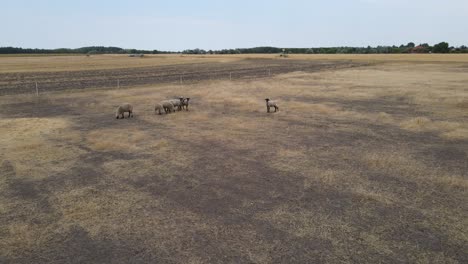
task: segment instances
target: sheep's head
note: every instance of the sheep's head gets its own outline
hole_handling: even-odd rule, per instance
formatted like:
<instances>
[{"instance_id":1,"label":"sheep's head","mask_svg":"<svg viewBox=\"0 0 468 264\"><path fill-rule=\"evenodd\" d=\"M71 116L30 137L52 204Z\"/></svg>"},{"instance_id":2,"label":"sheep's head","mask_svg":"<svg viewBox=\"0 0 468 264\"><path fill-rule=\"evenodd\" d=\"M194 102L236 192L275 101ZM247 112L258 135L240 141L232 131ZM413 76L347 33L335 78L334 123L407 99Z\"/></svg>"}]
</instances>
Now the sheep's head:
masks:
<instances>
[{"instance_id":1,"label":"sheep's head","mask_svg":"<svg viewBox=\"0 0 468 264\"><path fill-rule=\"evenodd\" d=\"M266 98L265 101L267 102L271 99L268 98Z\"/></svg>"},{"instance_id":2,"label":"sheep's head","mask_svg":"<svg viewBox=\"0 0 468 264\"><path fill-rule=\"evenodd\" d=\"M186 98L185 100L187 104L188 104L188 103L190 99L191 98Z\"/></svg>"}]
</instances>

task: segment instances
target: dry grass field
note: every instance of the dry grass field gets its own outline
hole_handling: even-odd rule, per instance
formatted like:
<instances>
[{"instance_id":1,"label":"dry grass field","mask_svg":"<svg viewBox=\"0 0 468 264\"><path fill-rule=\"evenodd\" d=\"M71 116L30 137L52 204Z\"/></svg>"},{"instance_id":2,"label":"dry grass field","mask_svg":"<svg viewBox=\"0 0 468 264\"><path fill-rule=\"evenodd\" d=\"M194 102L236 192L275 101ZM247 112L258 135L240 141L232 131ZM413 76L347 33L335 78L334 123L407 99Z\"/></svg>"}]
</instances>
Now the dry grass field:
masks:
<instances>
[{"instance_id":1,"label":"dry grass field","mask_svg":"<svg viewBox=\"0 0 468 264\"><path fill-rule=\"evenodd\" d=\"M398 57L375 56L358 57L376 62L362 67L281 74L269 78L245 80L208 80L196 83L148 85L117 90L107 89L59 92L40 95L0 96L0 263L468 263L468 57L431 55ZM179 95L192 98L189 110L161 116L153 113L154 102ZM134 119L115 120L114 108L123 101L134 104ZM266 114L265 97L279 100L280 112ZM2 62L0 72L31 71L31 65L6 66ZM33 57L37 64L46 59L49 70L55 67L53 61L67 57ZM321 60L349 60L351 56L319 56ZM187 63L178 60L206 60L206 58L174 57L170 63ZM214 56L213 60L242 60L242 57ZM95 67L114 67L113 59ZM82 66L69 64L70 70Z\"/></svg>"},{"instance_id":2,"label":"dry grass field","mask_svg":"<svg viewBox=\"0 0 468 264\"><path fill-rule=\"evenodd\" d=\"M253 54L231 55L183 55L179 54L151 55L146 55L142 58L129 57L126 55L93 55L88 57L84 55L73 55L35 56L27 55L21 56L16 55L0 55L0 73L35 72L52 72L87 70L122 69L135 68L153 66L159 66L176 65L194 63L205 63L238 62L247 59L278 59L278 54ZM313 60L349 61L368 62L420 62L424 63L431 62L449 62L468 63L468 56L461 54L412 54L414 55L402 54L398 55L394 54L371 54L367 55L363 54L338 54L334 55L320 54L312 54L308 55L290 55L289 59Z\"/></svg>"},{"instance_id":3,"label":"dry grass field","mask_svg":"<svg viewBox=\"0 0 468 264\"><path fill-rule=\"evenodd\" d=\"M228 61L239 60L239 58L217 57L211 58L204 56L162 55L147 55L142 58L129 57L126 55L94 55L89 57L82 55L75 55L71 56L0 56L0 73L23 72L31 72L67 71L88 70L113 69L151 66L170 65L174 65L188 63Z\"/></svg>"}]
</instances>

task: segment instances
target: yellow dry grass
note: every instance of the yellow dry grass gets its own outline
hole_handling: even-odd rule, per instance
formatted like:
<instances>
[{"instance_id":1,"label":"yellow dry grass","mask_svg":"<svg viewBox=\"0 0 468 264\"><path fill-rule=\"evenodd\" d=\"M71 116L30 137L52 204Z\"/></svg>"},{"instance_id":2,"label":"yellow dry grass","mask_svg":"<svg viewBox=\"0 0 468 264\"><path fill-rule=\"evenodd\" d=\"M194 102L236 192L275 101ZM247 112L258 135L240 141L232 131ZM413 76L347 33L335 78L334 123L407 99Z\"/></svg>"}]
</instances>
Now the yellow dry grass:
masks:
<instances>
[{"instance_id":1,"label":"yellow dry grass","mask_svg":"<svg viewBox=\"0 0 468 264\"><path fill-rule=\"evenodd\" d=\"M3 135L0 139L0 147L2 155L0 157L2 161L8 160L15 164L15 171L18 177L33 179L38 179L56 173L65 171L74 163L76 158L83 152L74 146L80 141L80 135L68 128L70 124L66 119L58 118L13 118L9 119L0 119L0 131ZM54 138L61 138L67 143L63 144L58 144L54 142ZM54 164L54 166L49 165Z\"/></svg>"},{"instance_id":2,"label":"yellow dry grass","mask_svg":"<svg viewBox=\"0 0 468 264\"><path fill-rule=\"evenodd\" d=\"M0 73L15 72L46 72L69 71L87 70L110 69L156 66L169 65L173 65L189 63L200 63L221 62L234 61L240 59L231 57L211 57L172 55L146 55L142 58L136 57L128 57L128 55L93 55L88 57L84 55L74 56L0 56Z\"/></svg>"},{"instance_id":3,"label":"yellow dry grass","mask_svg":"<svg viewBox=\"0 0 468 264\"><path fill-rule=\"evenodd\" d=\"M142 58L128 57L128 55L93 55L88 57L84 55L36 56L32 55L16 56L0 56L0 73L15 72L25 72L32 71L36 72L65 71L108 69L170 65L190 63L199 63L230 62L247 59L277 59L286 60L275 54L253 54L231 55L190 55L171 54L167 55L146 55ZM378 55L374 54L299 54L297 55L291 55L287 60L291 60L298 59L302 60L337 61L349 61L375 63L436 63L464 63L468 62L468 54L382 54Z\"/></svg>"},{"instance_id":4,"label":"yellow dry grass","mask_svg":"<svg viewBox=\"0 0 468 264\"><path fill-rule=\"evenodd\" d=\"M142 149L146 145L146 141L148 137L145 132L140 130L134 129L100 129L89 132L87 136L88 146L94 150L99 151L117 151L127 153L137 152Z\"/></svg>"},{"instance_id":5,"label":"yellow dry grass","mask_svg":"<svg viewBox=\"0 0 468 264\"><path fill-rule=\"evenodd\" d=\"M299 262L413 262L457 263L462 259L468 235L466 210L468 184L466 172L468 117L466 110L468 77L463 70L465 57L430 55L357 57L356 61L368 58L390 62L361 68L311 73L297 72L260 80L214 81L180 85L164 84L117 90L94 90L48 94L41 97L44 113L27 105L37 99L27 96L5 96L0 99L0 132L1 166L7 169L10 163L16 172L0 178L0 213L8 217L0 218L0 257L21 262L23 256L57 259L52 253L67 254L90 243L99 248L113 247L132 256L178 263L238 262L271 263L293 259ZM191 97L190 111L160 116L153 112L154 103L175 95ZM135 115L133 119L115 120L114 107L121 102L133 103ZM267 96L279 101L279 113L267 114L264 100ZM180 60L240 59L238 56L188 56ZM70 247L67 241L77 239L73 232L77 228L87 235ZM307 59L344 59L346 56L311 56ZM90 252L80 252L85 261ZM124 63L124 58L112 58L117 61ZM104 61L98 67L107 67Z\"/></svg>"},{"instance_id":6,"label":"yellow dry grass","mask_svg":"<svg viewBox=\"0 0 468 264\"><path fill-rule=\"evenodd\" d=\"M406 120L401 123L401 127L404 129L416 132L434 132L439 134L444 138L448 139L459 140L468 139L468 124L459 122L439 121L433 121L426 117L417 117Z\"/></svg>"}]
</instances>

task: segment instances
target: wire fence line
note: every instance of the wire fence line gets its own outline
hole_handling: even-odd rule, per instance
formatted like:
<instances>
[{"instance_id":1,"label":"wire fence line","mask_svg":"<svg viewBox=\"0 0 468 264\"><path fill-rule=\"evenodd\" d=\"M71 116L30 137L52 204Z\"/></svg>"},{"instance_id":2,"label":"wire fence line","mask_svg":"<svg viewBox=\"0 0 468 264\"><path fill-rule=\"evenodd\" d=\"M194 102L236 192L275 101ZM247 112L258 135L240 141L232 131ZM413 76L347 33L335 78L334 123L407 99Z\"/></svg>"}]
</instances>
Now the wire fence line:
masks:
<instances>
[{"instance_id":1,"label":"wire fence line","mask_svg":"<svg viewBox=\"0 0 468 264\"><path fill-rule=\"evenodd\" d=\"M207 80L240 80L247 79L266 78L280 74L297 71L315 71L340 68L345 67L354 67L351 65L338 65L334 64L320 65L310 64L308 65L290 65L287 67L282 66L256 67L237 69L226 69L207 71L199 71L158 74L147 73L143 75L121 75L117 74L113 75L101 76L95 75L90 77L82 76L67 78L63 78L35 80L31 78L24 78L19 80L7 79L4 80L0 79L0 95L31 94L37 95L56 91L77 90L95 88L110 88L119 89L133 86L157 84L172 83L185 84L194 83Z\"/></svg>"}]
</instances>

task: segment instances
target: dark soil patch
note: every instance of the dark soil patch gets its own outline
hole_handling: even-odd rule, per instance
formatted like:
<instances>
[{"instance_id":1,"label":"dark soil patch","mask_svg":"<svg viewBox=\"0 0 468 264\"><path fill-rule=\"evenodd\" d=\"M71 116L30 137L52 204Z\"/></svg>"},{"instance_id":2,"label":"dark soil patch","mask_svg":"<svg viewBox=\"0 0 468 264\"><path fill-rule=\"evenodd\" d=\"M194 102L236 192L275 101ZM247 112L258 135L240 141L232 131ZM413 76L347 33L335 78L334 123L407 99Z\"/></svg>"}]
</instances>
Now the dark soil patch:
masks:
<instances>
[{"instance_id":1,"label":"dark soil patch","mask_svg":"<svg viewBox=\"0 0 468 264\"><path fill-rule=\"evenodd\" d=\"M0 74L0 95L15 94L36 94L36 81L38 85L39 93L76 89L122 87L163 83L189 83L207 80L259 78L296 71L306 71L310 72L330 69L333 70L342 68L357 67L364 64L345 62L332 62L297 60L284 60L250 59L242 62L230 63L212 63L186 64L166 66L133 68L123 69L80 71L58 72L45 72L7 73Z\"/></svg>"}]
</instances>

